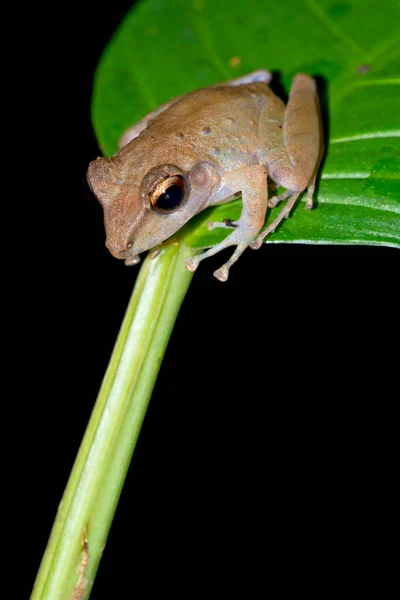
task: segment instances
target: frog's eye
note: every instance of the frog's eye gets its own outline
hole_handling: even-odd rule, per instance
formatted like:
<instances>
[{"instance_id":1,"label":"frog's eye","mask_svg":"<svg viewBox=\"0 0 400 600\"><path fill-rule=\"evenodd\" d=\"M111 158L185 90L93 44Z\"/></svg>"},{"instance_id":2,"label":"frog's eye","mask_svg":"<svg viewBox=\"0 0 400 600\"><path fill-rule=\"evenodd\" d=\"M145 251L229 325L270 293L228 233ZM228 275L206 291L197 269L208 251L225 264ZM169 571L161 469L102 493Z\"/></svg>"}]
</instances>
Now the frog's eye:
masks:
<instances>
[{"instance_id":1,"label":"frog's eye","mask_svg":"<svg viewBox=\"0 0 400 600\"><path fill-rule=\"evenodd\" d=\"M187 185L183 176L179 175L175 175L165 179L156 185L150 196L150 203L153 210L160 213L168 213L173 211L180 207L187 198Z\"/></svg>"}]
</instances>

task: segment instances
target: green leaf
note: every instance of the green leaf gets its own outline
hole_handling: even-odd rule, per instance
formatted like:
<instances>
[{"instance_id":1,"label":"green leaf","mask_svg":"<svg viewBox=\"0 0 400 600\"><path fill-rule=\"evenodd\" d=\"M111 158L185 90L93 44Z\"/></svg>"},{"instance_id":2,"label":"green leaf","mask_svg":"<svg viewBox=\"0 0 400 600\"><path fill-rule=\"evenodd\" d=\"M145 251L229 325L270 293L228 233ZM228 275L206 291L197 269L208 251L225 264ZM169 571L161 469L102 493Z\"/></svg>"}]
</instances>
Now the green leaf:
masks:
<instances>
[{"instance_id":1,"label":"green leaf","mask_svg":"<svg viewBox=\"0 0 400 600\"><path fill-rule=\"evenodd\" d=\"M400 6L397 0L383 0L378 4L357 0L338 2L331 0L248 0L245 5L227 0L143 0L132 8L104 53L97 72L93 101L93 122L104 154L112 154L123 131L161 103L181 94L261 68L278 72L278 79L288 94L293 76L300 71L319 78L327 151L323 162L314 211L306 212L300 205L266 242L350 243L400 246L400 32ZM223 230L207 231L207 220L235 219L240 213L242 202L236 201L201 213L184 231L186 242L194 247L204 247L220 242L227 233ZM268 222L280 211L278 207L268 215Z\"/></svg>"}]
</instances>

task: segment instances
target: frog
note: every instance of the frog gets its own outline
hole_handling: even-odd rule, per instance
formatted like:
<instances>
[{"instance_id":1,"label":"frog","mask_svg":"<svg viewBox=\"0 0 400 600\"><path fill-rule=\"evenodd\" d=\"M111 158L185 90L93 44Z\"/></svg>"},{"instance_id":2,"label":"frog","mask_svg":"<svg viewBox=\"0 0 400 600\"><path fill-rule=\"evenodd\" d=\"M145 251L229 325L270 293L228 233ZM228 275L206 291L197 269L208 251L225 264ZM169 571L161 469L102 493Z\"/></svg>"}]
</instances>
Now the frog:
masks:
<instances>
[{"instance_id":1,"label":"frog","mask_svg":"<svg viewBox=\"0 0 400 600\"><path fill-rule=\"evenodd\" d=\"M290 213L300 195L307 189L305 209L312 209L316 181L323 152L323 140L319 101L315 79L301 72L293 77L287 104L269 87L273 75L268 70L260 69L241 77L190 92L162 104L124 132L120 139L118 151L111 157L99 157L90 163L87 172L87 184L103 207L107 246L113 256L124 260L128 266L140 261L139 255L169 239L195 215L209 207L229 202L242 196L242 210L238 220L208 221L208 229L224 228L231 230L224 240L198 254L186 259L185 267L194 272L201 261L231 246L236 246L231 256L214 274L219 281L227 281L231 267L248 247L258 250L266 237L271 234ZM282 202L283 207L277 217L264 228L267 210ZM286 191L269 197L270 186L281 187Z\"/></svg>"}]
</instances>

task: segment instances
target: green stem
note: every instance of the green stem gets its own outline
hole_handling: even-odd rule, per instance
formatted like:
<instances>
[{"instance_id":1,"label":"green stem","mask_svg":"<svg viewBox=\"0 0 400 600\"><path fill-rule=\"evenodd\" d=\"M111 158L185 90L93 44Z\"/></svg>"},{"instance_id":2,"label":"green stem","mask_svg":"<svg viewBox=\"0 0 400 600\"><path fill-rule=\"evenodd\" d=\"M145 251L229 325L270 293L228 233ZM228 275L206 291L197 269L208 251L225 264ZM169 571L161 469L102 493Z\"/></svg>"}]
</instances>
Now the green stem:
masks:
<instances>
[{"instance_id":1,"label":"green stem","mask_svg":"<svg viewBox=\"0 0 400 600\"><path fill-rule=\"evenodd\" d=\"M172 243L161 248L159 254L153 253L145 260L136 284L95 406L66 488L36 580L31 600L60 600L88 598L139 433L158 372L176 317L193 275L184 268L184 259L194 252L184 244Z\"/></svg>"}]
</instances>

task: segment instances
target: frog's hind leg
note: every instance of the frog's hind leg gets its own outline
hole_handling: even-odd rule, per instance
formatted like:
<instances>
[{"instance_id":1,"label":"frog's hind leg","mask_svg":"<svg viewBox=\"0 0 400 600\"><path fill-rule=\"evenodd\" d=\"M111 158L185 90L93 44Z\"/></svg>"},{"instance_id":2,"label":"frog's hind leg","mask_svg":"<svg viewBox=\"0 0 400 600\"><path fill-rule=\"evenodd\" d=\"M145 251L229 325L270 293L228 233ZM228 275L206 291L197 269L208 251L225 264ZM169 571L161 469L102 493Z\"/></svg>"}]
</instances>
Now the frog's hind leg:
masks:
<instances>
[{"instance_id":1,"label":"frog's hind leg","mask_svg":"<svg viewBox=\"0 0 400 600\"><path fill-rule=\"evenodd\" d=\"M287 203L278 216L257 238L250 246L253 249L258 249L260 248L265 237L271 233L273 233L277 227L281 222L284 218L288 218L290 212L299 196L301 192L289 192L288 194L289 198Z\"/></svg>"},{"instance_id":2,"label":"frog's hind leg","mask_svg":"<svg viewBox=\"0 0 400 600\"><path fill-rule=\"evenodd\" d=\"M271 233L273 233L282 220L289 217L289 214L299 196L303 192L294 192L287 190L279 195L268 200L268 207L272 208L276 207L278 203L289 198L287 203L278 216L257 238L250 246L253 249L258 249L261 247L263 239ZM313 205L313 196L315 189L317 173L319 163L318 161L316 171L307 188L307 196L305 210L311 210Z\"/></svg>"},{"instance_id":3,"label":"frog's hind leg","mask_svg":"<svg viewBox=\"0 0 400 600\"><path fill-rule=\"evenodd\" d=\"M263 240L269 233L273 232L283 219L288 216L297 199L304 190L308 188L306 207L309 211L312 207L312 198L315 188L315 182L323 151L323 144L319 105L315 81L306 74L297 74L293 81L287 106L278 98L272 96L262 108L260 120L260 132L265 159L271 178L278 184L284 187L287 191L269 201L269 207L274 208L280 201L288 199L286 205L278 216L256 239L250 246L254 249L260 248Z\"/></svg>"}]
</instances>

